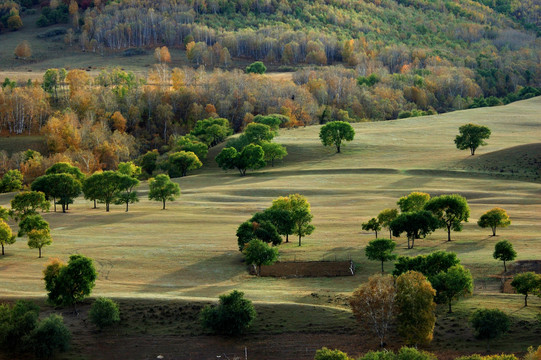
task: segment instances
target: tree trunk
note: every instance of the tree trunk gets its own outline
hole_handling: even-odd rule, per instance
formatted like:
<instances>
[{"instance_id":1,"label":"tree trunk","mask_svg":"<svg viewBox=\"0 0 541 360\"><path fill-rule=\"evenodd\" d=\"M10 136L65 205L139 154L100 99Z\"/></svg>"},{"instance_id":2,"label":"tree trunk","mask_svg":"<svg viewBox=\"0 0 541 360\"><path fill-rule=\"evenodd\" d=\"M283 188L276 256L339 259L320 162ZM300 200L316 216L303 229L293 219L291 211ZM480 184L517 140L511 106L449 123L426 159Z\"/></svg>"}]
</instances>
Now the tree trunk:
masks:
<instances>
[{"instance_id":1,"label":"tree trunk","mask_svg":"<svg viewBox=\"0 0 541 360\"><path fill-rule=\"evenodd\" d=\"M57 199L53 198L54 208L54 212L56 212L56 200Z\"/></svg>"},{"instance_id":2,"label":"tree trunk","mask_svg":"<svg viewBox=\"0 0 541 360\"><path fill-rule=\"evenodd\" d=\"M106 212L109 212L109 202L106 202Z\"/></svg>"},{"instance_id":3,"label":"tree trunk","mask_svg":"<svg viewBox=\"0 0 541 360\"><path fill-rule=\"evenodd\" d=\"M299 248L301 245L301 235L299 235Z\"/></svg>"},{"instance_id":4,"label":"tree trunk","mask_svg":"<svg viewBox=\"0 0 541 360\"><path fill-rule=\"evenodd\" d=\"M495 226L493 227L492 228L493 235L491 236L496 236L496 227Z\"/></svg>"},{"instance_id":5,"label":"tree trunk","mask_svg":"<svg viewBox=\"0 0 541 360\"><path fill-rule=\"evenodd\" d=\"M128 212L129 201L127 201L126 204L126 208L125 212Z\"/></svg>"},{"instance_id":6,"label":"tree trunk","mask_svg":"<svg viewBox=\"0 0 541 360\"><path fill-rule=\"evenodd\" d=\"M70 211L69 210L69 203L67 203L66 206L66 210Z\"/></svg>"},{"instance_id":7,"label":"tree trunk","mask_svg":"<svg viewBox=\"0 0 541 360\"><path fill-rule=\"evenodd\" d=\"M527 302L528 294L526 294L525 297L524 301L525 299L525 305L523 306L527 307Z\"/></svg>"},{"instance_id":8,"label":"tree trunk","mask_svg":"<svg viewBox=\"0 0 541 360\"><path fill-rule=\"evenodd\" d=\"M66 211L66 207L65 203L62 203L62 212L65 213Z\"/></svg>"},{"instance_id":9,"label":"tree trunk","mask_svg":"<svg viewBox=\"0 0 541 360\"><path fill-rule=\"evenodd\" d=\"M337 150L337 153L340 153L341 152L340 145L338 145L336 146Z\"/></svg>"},{"instance_id":10,"label":"tree trunk","mask_svg":"<svg viewBox=\"0 0 541 360\"><path fill-rule=\"evenodd\" d=\"M475 152L476 149L474 148L470 148L471 154L473 156Z\"/></svg>"},{"instance_id":11,"label":"tree trunk","mask_svg":"<svg viewBox=\"0 0 541 360\"><path fill-rule=\"evenodd\" d=\"M39 249L39 258L43 257L41 255L41 247L37 249Z\"/></svg>"},{"instance_id":12,"label":"tree trunk","mask_svg":"<svg viewBox=\"0 0 541 360\"><path fill-rule=\"evenodd\" d=\"M97 207L97 202L95 198L94 201L94 207L92 208L96 209Z\"/></svg>"},{"instance_id":13,"label":"tree trunk","mask_svg":"<svg viewBox=\"0 0 541 360\"><path fill-rule=\"evenodd\" d=\"M384 273L384 262L382 259L381 264L381 272Z\"/></svg>"},{"instance_id":14,"label":"tree trunk","mask_svg":"<svg viewBox=\"0 0 541 360\"><path fill-rule=\"evenodd\" d=\"M448 313L452 313L451 300L452 299L449 299L448 306L449 306L449 310Z\"/></svg>"},{"instance_id":15,"label":"tree trunk","mask_svg":"<svg viewBox=\"0 0 541 360\"><path fill-rule=\"evenodd\" d=\"M392 232L390 228L389 229L389 238L392 239Z\"/></svg>"},{"instance_id":16,"label":"tree trunk","mask_svg":"<svg viewBox=\"0 0 541 360\"><path fill-rule=\"evenodd\" d=\"M4 245L3 244L1 245L2 249L2 255L4 255Z\"/></svg>"},{"instance_id":17,"label":"tree trunk","mask_svg":"<svg viewBox=\"0 0 541 360\"><path fill-rule=\"evenodd\" d=\"M166 201L167 200L163 199L163 206L162 210L165 210L166 208Z\"/></svg>"},{"instance_id":18,"label":"tree trunk","mask_svg":"<svg viewBox=\"0 0 541 360\"><path fill-rule=\"evenodd\" d=\"M274 167L274 158L272 158L271 161L271 167Z\"/></svg>"},{"instance_id":19,"label":"tree trunk","mask_svg":"<svg viewBox=\"0 0 541 360\"><path fill-rule=\"evenodd\" d=\"M286 243L288 243L289 242L288 237L289 234L286 234Z\"/></svg>"},{"instance_id":20,"label":"tree trunk","mask_svg":"<svg viewBox=\"0 0 541 360\"><path fill-rule=\"evenodd\" d=\"M378 237L378 233L376 229L375 234L377 240Z\"/></svg>"},{"instance_id":21,"label":"tree trunk","mask_svg":"<svg viewBox=\"0 0 541 360\"><path fill-rule=\"evenodd\" d=\"M448 234L448 240L446 241L451 241L451 226L447 226Z\"/></svg>"},{"instance_id":22,"label":"tree trunk","mask_svg":"<svg viewBox=\"0 0 541 360\"><path fill-rule=\"evenodd\" d=\"M504 273L508 272L507 271L506 266L506 262L507 261L503 260L504 266Z\"/></svg>"}]
</instances>

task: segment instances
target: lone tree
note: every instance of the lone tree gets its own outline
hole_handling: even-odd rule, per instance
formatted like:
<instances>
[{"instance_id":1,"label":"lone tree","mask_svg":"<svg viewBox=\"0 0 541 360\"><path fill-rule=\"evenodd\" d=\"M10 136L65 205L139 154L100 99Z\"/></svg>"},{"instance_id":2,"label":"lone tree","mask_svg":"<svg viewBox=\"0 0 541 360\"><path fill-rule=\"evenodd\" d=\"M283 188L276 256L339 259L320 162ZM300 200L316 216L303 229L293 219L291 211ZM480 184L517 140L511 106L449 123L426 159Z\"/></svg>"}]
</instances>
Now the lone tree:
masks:
<instances>
[{"instance_id":1,"label":"lone tree","mask_svg":"<svg viewBox=\"0 0 541 360\"><path fill-rule=\"evenodd\" d=\"M246 73L264 74L265 73L267 69L263 62L259 61L256 61L246 67Z\"/></svg>"},{"instance_id":2,"label":"lone tree","mask_svg":"<svg viewBox=\"0 0 541 360\"><path fill-rule=\"evenodd\" d=\"M505 274L507 271L506 265L506 261L511 261L515 259L517 255L516 251L513 248L512 244L506 240L502 240L495 244L495 247L493 255L494 259L498 259L503 261Z\"/></svg>"},{"instance_id":3,"label":"lone tree","mask_svg":"<svg viewBox=\"0 0 541 360\"><path fill-rule=\"evenodd\" d=\"M378 233L381 229L381 226L377 218L373 218L368 221L369 222L363 223L361 224L362 230L369 231L374 231L376 239L377 239Z\"/></svg>"},{"instance_id":4,"label":"lone tree","mask_svg":"<svg viewBox=\"0 0 541 360\"><path fill-rule=\"evenodd\" d=\"M132 176L123 174L119 180L121 184L121 191L117 193L115 198L114 203L118 205L125 204L126 206L126 212L130 211L129 210L129 204L138 202L139 200L137 192L133 189L139 185L139 180Z\"/></svg>"},{"instance_id":5,"label":"lone tree","mask_svg":"<svg viewBox=\"0 0 541 360\"><path fill-rule=\"evenodd\" d=\"M25 40L20 43L19 43L15 49L14 53L16 57L16 58L27 59L31 57L32 53L32 51L29 42Z\"/></svg>"},{"instance_id":6,"label":"lone tree","mask_svg":"<svg viewBox=\"0 0 541 360\"><path fill-rule=\"evenodd\" d=\"M474 329L476 338L478 339L487 341L487 352L490 348L490 341L499 337L508 331L510 326L510 319L505 313L497 309L478 309L472 314L470 321L471 324Z\"/></svg>"},{"instance_id":7,"label":"lone tree","mask_svg":"<svg viewBox=\"0 0 541 360\"><path fill-rule=\"evenodd\" d=\"M170 154L168 160L169 176L173 178L178 177L182 177L187 176L187 172L190 170L194 170L199 168L203 165L195 153L190 151L181 151Z\"/></svg>"},{"instance_id":8,"label":"lone tree","mask_svg":"<svg viewBox=\"0 0 541 360\"><path fill-rule=\"evenodd\" d=\"M301 241L303 236L309 235L314 231L315 227L309 223L312 221L313 216L311 213L310 205L306 198L302 195L298 194L293 194L288 196L291 208L291 217L294 224L293 233L294 234L298 235L299 242L299 246L301 246Z\"/></svg>"},{"instance_id":9,"label":"lone tree","mask_svg":"<svg viewBox=\"0 0 541 360\"><path fill-rule=\"evenodd\" d=\"M452 301L464 296L472 294L473 290L473 279L469 270L464 268L462 265L455 265L446 271L442 271L429 279L432 285L437 292L436 299L437 303L443 303L447 302L449 307L449 313L452 313Z\"/></svg>"},{"instance_id":10,"label":"lone tree","mask_svg":"<svg viewBox=\"0 0 541 360\"><path fill-rule=\"evenodd\" d=\"M372 330L379 339L381 348L385 345L385 337L396 314L396 288L394 282L394 278L390 275L381 275L377 274L370 277L368 281L355 291L350 299L350 303L353 313L359 322L363 324L369 324Z\"/></svg>"},{"instance_id":11,"label":"lone tree","mask_svg":"<svg viewBox=\"0 0 541 360\"><path fill-rule=\"evenodd\" d=\"M12 231L10 227L4 220L0 219L0 242L2 250L2 255L4 255L4 246L13 244L16 240L16 236L12 233Z\"/></svg>"},{"instance_id":12,"label":"lone tree","mask_svg":"<svg viewBox=\"0 0 541 360\"><path fill-rule=\"evenodd\" d=\"M524 301L525 303L525 308L527 305L527 301L529 293L532 293L541 290L541 276L533 272L527 272L521 273L516 275L511 283L511 286L514 287L518 294L519 293L525 295Z\"/></svg>"},{"instance_id":13,"label":"lone tree","mask_svg":"<svg viewBox=\"0 0 541 360\"><path fill-rule=\"evenodd\" d=\"M396 304L398 308L398 314L397 318L398 324L398 332L404 338L408 344L416 345L429 343L433 337L433 332L436 319L435 314L436 305L433 300L436 292L423 274L413 271L409 271L397 277L396 282L397 293L396 298Z\"/></svg>"},{"instance_id":14,"label":"lone tree","mask_svg":"<svg viewBox=\"0 0 541 360\"><path fill-rule=\"evenodd\" d=\"M492 231L492 236L496 236L496 227L506 227L510 225L511 221L508 215L504 209L500 208L493 208L482 215L478 221L478 225L483 228L491 227Z\"/></svg>"},{"instance_id":15,"label":"lone tree","mask_svg":"<svg viewBox=\"0 0 541 360\"><path fill-rule=\"evenodd\" d=\"M461 150L470 149L472 157L479 146L483 146L488 144L483 140L490 138L491 132L489 128L485 126L482 126L469 123L469 124L464 125L459 128L460 135L456 135L455 141L456 147Z\"/></svg>"},{"instance_id":16,"label":"lone tree","mask_svg":"<svg viewBox=\"0 0 541 360\"><path fill-rule=\"evenodd\" d=\"M424 206L430 199L430 195L426 193L422 192L413 192L405 196L400 198L397 203L399 207L401 212L405 213L406 212L415 212L423 210Z\"/></svg>"},{"instance_id":17,"label":"lone tree","mask_svg":"<svg viewBox=\"0 0 541 360\"><path fill-rule=\"evenodd\" d=\"M278 249L270 247L269 245L257 239L253 239L244 246L243 252L245 256L246 263L255 265L257 268L257 275L260 275L262 265L270 265L277 261L278 255Z\"/></svg>"},{"instance_id":18,"label":"lone tree","mask_svg":"<svg viewBox=\"0 0 541 360\"><path fill-rule=\"evenodd\" d=\"M76 303L81 301L88 296L89 296L94 286L97 275L92 259L86 257L78 254L76 255L71 255L67 265L55 259L43 270L46 290L48 291L48 301L53 304L59 306L73 306L74 313L77 313L76 307Z\"/></svg>"},{"instance_id":19,"label":"lone tree","mask_svg":"<svg viewBox=\"0 0 541 360\"><path fill-rule=\"evenodd\" d=\"M394 236L400 236L404 231L407 235L408 241L408 249L413 249L415 239L426 236L437 228L439 224L438 220L429 212L424 210L422 211L401 213L396 219L391 222L390 226Z\"/></svg>"},{"instance_id":20,"label":"lone tree","mask_svg":"<svg viewBox=\"0 0 541 360\"><path fill-rule=\"evenodd\" d=\"M447 228L448 236L448 241L451 241L451 230L458 231L462 231L462 222L467 222L470 214L470 210L465 198L456 194L451 195L443 195L431 199L425 204L424 209L433 213L436 218L440 221L442 226Z\"/></svg>"},{"instance_id":21,"label":"lone tree","mask_svg":"<svg viewBox=\"0 0 541 360\"><path fill-rule=\"evenodd\" d=\"M167 209L166 208L166 200L173 201L177 198L175 197L180 195L180 188L178 184L171 181L168 175L161 174L153 178L149 179L149 200L162 201L163 205L163 210Z\"/></svg>"},{"instance_id":22,"label":"lone tree","mask_svg":"<svg viewBox=\"0 0 541 360\"><path fill-rule=\"evenodd\" d=\"M319 136L324 146L335 146L338 154L341 152L341 146L343 141L353 141L355 133L353 127L349 123L342 121L332 121L321 127Z\"/></svg>"},{"instance_id":23,"label":"lone tree","mask_svg":"<svg viewBox=\"0 0 541 360\"><path fill-rule=\"evenodd\" d=\"M37 230L35 229L28 232L28 246L31 248L37 248L39 251L39 258L43 257L42 256L42 247L52 244L52 238L48 229L43 229Z\"/></svg>"},{"instance_id":24,"label":"lone tree","mask_svg":"<svg viewBox=\"0 0 541 360\"><path fill-rule=\"evenodd\" d=\"M106 171L102 172L97 172L90 176L85 182L84 191L85 189L85 198L97 200L106 204L106 212L109 212L110 207L110 203L114 201L117 196L122 190L122 177L128 176L114 171Z\"/></svg>"},{"instance_id":25,"label":"lone tree","mask_svg":"<svg viewBox=\"0 0 541 360\"><path fill-rule=\"evenodd\" d=\"M234 169L236 168L239 172L241 176L245 176L247 169L257 170L267 165L264 159L264 151L260 145L249 144L243 148L240 152L233 147L227 147L222 150L215 159L218 164L223 170Z\"/></svg>"},{"instance_id":26,"label":"lone tree","mask_svg":"<svg viewBox=\"0 0 541 360\"><path fill-rule=\"evenodd\" d=\"M381 270L383 274L384 268L383 266L385 261L391 261L396 259L398 257L394 254L392 254L397 244L392 240L388 239L377 239L369 242L369 243L365 249L365 254L368 259L376 261L381 261Z\"/></svg>"},{"instance_id":27,"label":"lone tree","mask_svg":"<svg viewBox=\"0 0 541 360\"><path fill-rule=\"evenodd\" d=\"M97 326L100 330L107 327L114 325L120 321L120 314L118 304L109 298L99 297L95 301L92 305L89 313L89 317L92 323Z\"/></svg>"},{"instance_id":28,"label":"lone tree","mask_svg":"<svg viewBox=\"0 0 541 360\"><path fill-rule=\"evenodd\" d=\"M236 290L227 295L220 295L218 306L208 306L204 307L200 314L200 319L203 327L208 329L216 333L227 335L238 335L244 333L249 327L255 318L257 314L251 301L244 298L244 293Z\"/></svg>"},{"instance_id":29,"label":"lone tree","mask_svg":"<svg viewBox=\"0 0 541 360\"><path fill-rule=\"evenodd\" d=\"M398 217L398 210L396 209L385 209L379 213L377 217L378 221L383 227L387 227L389 230L389 237L392 238L392 232L390 227L390 223L397 217Z\"/></svg>"}]
</instances>

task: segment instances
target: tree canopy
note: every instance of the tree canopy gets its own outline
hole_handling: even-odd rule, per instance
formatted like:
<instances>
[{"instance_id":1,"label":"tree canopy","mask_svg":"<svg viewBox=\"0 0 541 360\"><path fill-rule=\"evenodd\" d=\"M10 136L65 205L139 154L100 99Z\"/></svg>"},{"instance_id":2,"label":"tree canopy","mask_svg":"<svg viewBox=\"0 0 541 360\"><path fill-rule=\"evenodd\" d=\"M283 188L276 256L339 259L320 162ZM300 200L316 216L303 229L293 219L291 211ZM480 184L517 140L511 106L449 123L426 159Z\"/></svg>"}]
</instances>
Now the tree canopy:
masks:
<instances>
[{"instance_id":1,"label":"tree canopy","mask_svg":"<svg viewBox=\"0 0 541 360\"><path fill-rule=\"evenodd\" d=\"M271 247L267 244L258 239L253 239L244 246L243 252L245 256L245 260L247 264L254 264L257 268L257 275L260 275L262 265L270 265L277 261L278 255L278 249Z\"/></svg>"},{"instance_id":2,"label":"tree canopy","mask_svg":"<svg viewBox=\"0 0 541 360\"><path fill-rule=\"evenodd\" d=\"M448 303L449 309L448 313L452 313L452 301L464 296L472 294L473 290L473 278L469 270L458 264L451 267L446 271L442 271L430 278L430 282L437 293L436 298L436 302Z\"/></svg>"},{"instance_id":3,"label":"tree canopy","mask_svg":"<svg viewBox=\"0 0 541 360\"><path fill-rule=\"evenodd\" d=\"M389 237L392 238L392 232L390 228L390 225L393 220L398 216L398 210L396 209L384 209L379 213L377 217L378 221L381 225L381 226L389 228Z\"/></svg>"},{"instance_id":4,"label":"tree canopy","mask_svg":"<svg viewBox=\"0 0 541 360\"><path fill-rule=\"evenodd\" d=\"M490 341L499 337L508 331L510 326L510 319L503 311L496 309L478 309L471 315L470 322L474 329L476 338L487 341L487 351L489 351Z\"/></svg>"},{"instance_id":5,"label":"tree canopy","mask_svg":"<svg viewBox=\"0 0 541 360\"><path fill-rule=\"evenodd\" d=\"M526 308L527 305L528 294L537 291L541 291L541 275L537 274L533 272L526 272L515 275L511 283L511 286L514 287L518 294L519 293L525 295L524 302Z\"/></svg>"},{"instance_id":6,"label":"tree canopy","mask_svg":"<svg viewBox=\"0 0 541 360\"><path fill-rule=\"evenodd\" d=\"M241 176L245 176L248 169L256 170L263 167L267 164L264 160L264 151L260 145L248 144L240 152L233 147L227 147L222 150L215 159L219 166L225 170L237 168Z\"/></svg>"},{"instance_id":7,"label":"tree canopy","mask_svg":"<svg viewBox=\"0 0 541 360\"><path fill-rule=\"evenodd\" d=\"M512 244L506 240L502 240L495 244L495 246L493 254L493 258L503 261L504 267L504 272L507 272L506 261L511 261L515 259L517 255L516 251L513 248Z\"/></svg>"},{"instance_id":8,"label":"tree canopy","mask_svg":"<svg viewBox=\"0 0 541 360\"><path fill-rule=\"evenodd\" d=\"M219 304L216 306L208 306L204 307L200 314L200 319L203 327L208 329L216 333L227 335L238 335L244 333L251 325L257 315L255 309L250 300L244 298L244 293L234 290L229 294L219 295Z\"/></svg>"},{"instance_id":9,"label":"tree canopy","mask_svg":"<svg viewBox=\"0 0 541 360\"><path fill-rule=\"evenodd\" d=\"M416 238L424 237L436 229L439 225L439 221L429 212L423 209L422 211L401 213L396 219L391 222L390 227L394 236L400 236L401 233L405 232L408 239L408 249L412 249L414 246L414 242Z\"/></svg>"},{"instance_id":10,"label":"tree canopy","mask_svg":"<svg viewBox=\"0 0 541 360\"><path fill-rule=\"evenodd\" d=\"M149 179L149 194L148 196L150 200L162 201L163 205L163 211L166 207L166 201L174 201L176 197L180 195L180 188L178 184L170 180L169 176L164 174L160 174L153 178Z\"/></svg>"},{"instance_id":11,"label":"tree canopy","mask_svg":"<svg viewBox=\"0 0 541 360\"><path fill-rule=\"evenodd\" d=\"M37 214L37 210L47 211L50 206L50 202L46 200L45 193L38 191L27 191L16 194L11 201L11 211L13 216L16 220L24 218L26 216L33 214Z\"/></svg>"},{"instance_id":12,"label":"tree canopy","mask_svg":"<svg viewBox=\"0 0 541 360\"><path fill-rule=\"evenodd\" d=\"M365 249L365 254L368 259L377 261L381 261L381 269L383 274L384 270L383 266L385 261L391 261L396 259L398 257L394 254L392 254L397 244L392 240L388 239L376 239L371 241L370 241Z\"/></svg>"},{"instance_id":13,"label":"tree canopy","mask_svg":"<svg viewBox=\"0 0 541 360\"><path fill-rule=\"evenodd\" d=\"M479 146L483 146L488 144L483 140L490 138L491 132L489 128L485 126L482 126L469 123L460 127L459 130L460 134L456 136L455 141L456 147L461 150L470 149L472 157Z\"/></svg>"},{"instance_id":14,"label":"tree canopy","mask_svg":"<svg viewBox=\"0 0 541 360\"><path fill-rule=\"evenodd\" d=\"M340 153L343 140L344 141L352 141L354 137L355 133L354 129L349 123L342 121L332 121L321 127L319 136L324 146L335 146L338 154Z\"/></svg>"},{"instance_id":15,"label":"tree canopy","mask_svg":"<svg viewBox=\"0 0 541 360\"><path fill-rule=\"evenodd\" d=\"M470 210L465 198L456 194L451 195L443 195L432 198L424 205L424 209L433 213L436 218L440 221L442 226L447 228L448 236L448 241L451 241L451 230L458 231L462 231L462 222L467 222L470 214Z\"/></svg>"},{"instance_id":16,"label":"tree canopy","mask_svg":"<svg viewBox=\"0 0 541 360\"><path fill-rule=\"evenodd\" d=\"M362 223L361 226L362 230L369 231L374 231L376 239L377 239L378 230L379 232L381 229L381 225L378 220L377 218L371 218L368 222Z\"/></svg>"},{"instance_id":17,"label":"tree canopy","mask_svg":"<svg viewBox=\"0 0 541 360\"><path fill-rule=\"evenodd\" d=\"M511 221L508 215L504 209L500 208L493 208L482 215L477 222L480 227L484 228L488 227L492 229L492 236L496 236L496 227L506 227L510 225Z\"/></svg>"},{"instance_id":18,"label":"tree canopy","mask_svg":"<svg viewBox=\"0 0 541 360\"><path fill-rule=\"evenodd\" d=\"M256 61L246 67L246 73L264 74L265 73L267 69L265 65L260 61Z\"/></svg>"},{"instance_id":19,"label":"tree canopy","mask_svg":"<svg viewBox=\"0 0 541 360\"><path fill-rule=\"evenodd\" d=\"M423 210L424 206L430 199L430 195L426 193L420 192L413 192L405 196L400 198L397 203L399 207L401 212L415 212Z\"/></svg>"},{"instance_id":20,"label":"tree canopy","mask_svg":"<svg viewBox=\"0 0 541 360\"><path fill-rule=\"evenodd\" d=\"M15 243L16 239L16 237L12 232L11 228L10 227L4 220L0 219L0 243L2 250L2 255L4 255L4 247L5 245L9 245Z\"/></svg>"},{"instance_id":21,"label":"tree canopy","mask_svg":"<svg viewBox=\"0 0 541 360\"><path fill-rule=\"evenodd\" d=\"M197 169L201 167L202 163L194 152L188 151L180 151L169 154L168 161L168 166L169 176L173 178L178 177L182 177L186 176L188 171Z\"/></svg>"}]
</instances>

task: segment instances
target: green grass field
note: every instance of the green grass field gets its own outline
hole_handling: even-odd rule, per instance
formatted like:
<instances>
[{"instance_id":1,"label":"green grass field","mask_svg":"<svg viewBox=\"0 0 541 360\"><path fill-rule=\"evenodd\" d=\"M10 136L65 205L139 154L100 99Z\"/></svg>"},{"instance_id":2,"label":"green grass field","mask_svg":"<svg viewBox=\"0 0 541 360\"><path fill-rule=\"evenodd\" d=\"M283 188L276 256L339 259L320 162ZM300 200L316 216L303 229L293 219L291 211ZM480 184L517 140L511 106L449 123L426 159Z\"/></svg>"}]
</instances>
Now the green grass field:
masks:
<instances>
[{"instance_id":1,"label":"green grass field","mask_svg":"<svg viewBox=\"0 0 541 360\"><path fill-rule=\"evenodd\" d=\"M446 242L446 231L440 230L417 242L413 250L407 250L405 236L397 239L398 254L417 255L439 250L454 251L475 277L475 295L455 305L456 318L441 309L433 349L482 351L484 345L472 340L471 331L456 329L455 323L463 324L472 310L483 306L502 309L516 318L514 333L494 346L495 351L524 351L528 345L539 345L539 330L535 330L534 317L541 310L541 299L534 297L527 308L523 308L522 295L499 294L499 280L492 277L503 270L502 263L491 258L494 244L501 239L510 239L518 253L518 260L541 260L541 187L535 162L522 173L504 173L490 169L482 159L491 159L491 167L508 168L525 156L539 156L529 150L538 148L541 137L541 97L501 107L476 109L440 115L392 121L354 124L357 137L338 154L322 146L318 138L319 126L280 131L276 141L285 145L290 155L277 165L240 177L236 171L223 172L212 160L220 148L212 149L204 168L184 178L176 179L182 190L182 196L162 211L161 204L147 200L147 183L140 187L141 202L133 205L127 214L122 206L112 206L111 213L106 213L103 205L94 210L91 203L79 198L66 214L49 212L43 215L51 225L54 243L43 250L44 258L38 259L38 251L27 248L25 238L6 248L6 255L0 258L3 298L45 297L42 271L51 256L66 261L70 254L81 253L94 259L99 275L93 295L145 302L155 301L206 302L234 289L242 290L261 307L272 307L277 313L266 317L272 325L268 327L258 322L257 333L306 330L308 316L290 310L302 308L314 314L323 310L326 315L314 315L315 329L327 329L325 319L334 319L341 313L347 328L356 328L346 305L348 295L371 275L377 272L380 265L365 258L364 247L375 235L361 231L361 223L376 215L384 208L394 207L398 198L412 191L424 191L433 195L458 193L468 198L472 216L461 233L453 233L453 242ZM235 229L252 214L269 206L273 198L299 192L311 202L316 230L299 248L294 238L279 247L281 260L353 259L357 264L357 273L354 277L290 279L259 278L248 275L236 242ZM487 146L479 148L474 157L455 148L453 141L459 126L469 122L486 125L493 131ZM513 222L509 228L499 229L497 237L490 237L490 229L480 229L476 223L481 214L496 206L506 208ZM7 207L13 194L2 194L0 204ZM280 316L290 320L286 330L280 328ZM392 264L386 264L386 271L392 270Z\"/></svg>"}]
</instances>

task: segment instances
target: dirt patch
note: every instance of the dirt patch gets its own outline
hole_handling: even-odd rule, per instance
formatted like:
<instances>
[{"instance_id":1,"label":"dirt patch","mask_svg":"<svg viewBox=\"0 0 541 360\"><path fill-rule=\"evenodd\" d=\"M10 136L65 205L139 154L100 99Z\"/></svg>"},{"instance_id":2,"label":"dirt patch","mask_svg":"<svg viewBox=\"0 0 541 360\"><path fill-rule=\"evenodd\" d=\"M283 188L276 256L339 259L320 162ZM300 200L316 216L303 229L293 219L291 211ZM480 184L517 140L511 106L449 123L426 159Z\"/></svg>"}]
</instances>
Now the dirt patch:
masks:
<instances>
[{"instance_id":1,"label":"dirt patch","mask_svg":"<svg viewBox=\"0 0 541 360\"><path fill-rule=\"evenodd\" d=\"M351 261L296 261L294 262L278 262L272 265L263 265L261 268L260 276L267 277L326 277L349 276L353 276L355 273L355 264ZM252 268L250 273L255 274L255 269Z\"/></svg>"},{"instance_id":2,"label":"dirt patch","mask_svg":"<svg viewBox=\"0 0 541 360\"><path fill-rule=\"evenodd\" d=\"M541 275L541 260L520 260L522 261L517 261L511 264L507 273L504 276L503 274L499 276L502 280L502 285L501 289L502 293L507 293L512 294L516 293L515 289L511 285L514 275L521 273L528 272L533 272Z\"/></svg>"}]
</instances>

